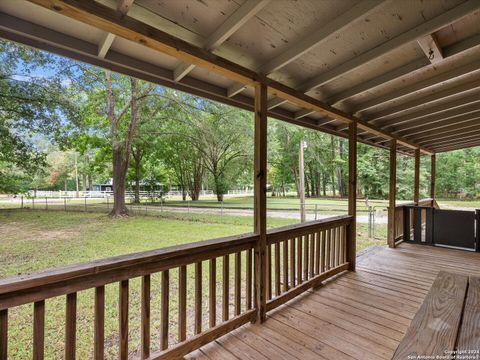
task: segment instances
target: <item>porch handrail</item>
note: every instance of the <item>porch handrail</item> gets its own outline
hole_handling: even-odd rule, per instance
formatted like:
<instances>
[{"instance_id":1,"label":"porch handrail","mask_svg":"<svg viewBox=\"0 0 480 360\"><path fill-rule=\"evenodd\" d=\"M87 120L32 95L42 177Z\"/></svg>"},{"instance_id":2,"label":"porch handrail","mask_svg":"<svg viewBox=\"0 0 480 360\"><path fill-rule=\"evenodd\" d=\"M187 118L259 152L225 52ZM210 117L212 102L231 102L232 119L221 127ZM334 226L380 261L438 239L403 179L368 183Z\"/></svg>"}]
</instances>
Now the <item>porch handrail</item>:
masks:
<instances>
[{"instance_id":1,"label":"porch handrail","mask_svg":"<svg viewBox=\"0 0 480 360\"><path fill-rule=\"evenodd\" d=\"M7 354L9 309L20 305L33 303L33 352L35 358L44 358L45 299L66 295L65 340L65 359L73 359L75 353L77 292L95 288L93 304L95 333L93 338L95 359L103 358L105 341L105 286L114 283L119 283L119 348L120 358L128 357L129 280L141 277L141 357L146 359L175 358L186 354L246 323L256 319L257 311L254 299L254 249L259 237L256 233L248 233L120 256L40 271L11 277L0 280L0 359ZM269 230L267 234L267 312L334 275L348 269L349 234L348 227L352 222L353 216L337 216L330 219L323 219ZM157 273L161 275L161 315L160 324L161 350L151 354L150 339L150 301L151 275ZM178 329L175 343L171 345L173 331L169 312L171 271L178 275L178 319L176 323ZM202 262L208 262L208 290L202 290ZM187 293L194 297L193 319L187 322ZM221 309L217 311L217 282L221 283ZM194 272L193 280L187 282L187 270L190 266ZM217 277L216 264L220 257L222 270ZM187 336L187 327L194 324L193 336ZM207 316L209 326L205 329L201 327ZM231 254L233 257L233 277L230 271ZM208 311L202 312L203 304L208 304ZM232 291L228 288L231 281L234 285ZM193 285L193 291L187 291L189 285ZM233 306L231 302L233 292Z\"/></svg>"}]
</instances>

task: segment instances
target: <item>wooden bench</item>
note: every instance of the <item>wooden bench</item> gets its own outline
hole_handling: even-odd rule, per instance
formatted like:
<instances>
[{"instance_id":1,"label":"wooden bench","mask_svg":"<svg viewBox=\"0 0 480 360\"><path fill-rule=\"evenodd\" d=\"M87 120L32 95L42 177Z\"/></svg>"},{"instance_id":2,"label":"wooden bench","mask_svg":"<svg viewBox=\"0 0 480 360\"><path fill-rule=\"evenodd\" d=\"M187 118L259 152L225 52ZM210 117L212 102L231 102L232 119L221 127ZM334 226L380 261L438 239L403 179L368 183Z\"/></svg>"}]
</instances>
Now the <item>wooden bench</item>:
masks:
<instances>
[{"instance_id":1,"label":"wooden bench","mask_svg":"<svg viewBox=\"0 0 480 360\"><path fill-rule=\"evenodd\" d=\"M469 282L468 292L466 297L462 323L458 340L458 350L480 350L480 277L470 277Z\"/></svg>"},{"instance_id":2,"label":"wooden bench","mask_svg":"<svg viewBox=\"0 0 480 360\"><path fill-rule=\"evenodd\" d=\"M438 275L420 308L414 317L404 337L397 348L392 359L399 360L412 359L418 356L445 356L457 350L473 350L480 349L480 278L471 277L470 281L467 276L441 271Z\"/></svg>"}]
</instances>

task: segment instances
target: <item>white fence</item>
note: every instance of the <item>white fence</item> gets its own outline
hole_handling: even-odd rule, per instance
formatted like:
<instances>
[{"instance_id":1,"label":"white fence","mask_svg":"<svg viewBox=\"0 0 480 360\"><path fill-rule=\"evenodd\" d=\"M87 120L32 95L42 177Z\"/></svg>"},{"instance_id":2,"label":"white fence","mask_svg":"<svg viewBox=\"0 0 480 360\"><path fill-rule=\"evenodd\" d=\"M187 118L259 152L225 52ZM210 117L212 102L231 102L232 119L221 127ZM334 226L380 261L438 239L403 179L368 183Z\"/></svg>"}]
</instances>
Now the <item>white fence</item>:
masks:
<instances>
[{"instance_id":1,"label":"white fence","mask_svg":"<svg viewBox=\"0 0 480 360\"><path fill-rule=\"evenodd\" d=\"M62 191L49 191L39 190L35 191L31 189L28 193L28 197L45 198L106 198L114 196L112 191ZM163 194L158 191L151 192L149 191L140 191L139 193L141 198L151 198L153 197L158 198L162 196L165 197L182 197L182 191L170 191ZM253 196L253 190L248 189L246 190L230 190L223 196ZM199 195L203 197L208 196L216 196L212 190L201 190ZM128 198L134 197L134 191L126 191L124 195Z\"/></svg>"}]
</instances>

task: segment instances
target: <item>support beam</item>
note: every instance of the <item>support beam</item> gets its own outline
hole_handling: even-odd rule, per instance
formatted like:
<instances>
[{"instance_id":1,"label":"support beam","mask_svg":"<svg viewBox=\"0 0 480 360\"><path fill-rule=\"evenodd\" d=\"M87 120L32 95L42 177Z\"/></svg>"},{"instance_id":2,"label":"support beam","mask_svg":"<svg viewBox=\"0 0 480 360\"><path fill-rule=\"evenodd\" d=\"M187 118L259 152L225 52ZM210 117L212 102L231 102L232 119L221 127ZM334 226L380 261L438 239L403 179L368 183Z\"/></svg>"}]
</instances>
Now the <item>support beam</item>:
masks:
<instances>
[{"instance_id":1,"label":"support beam","mask_svg":"<svg viewBox=\"0 0 480 360\"><path fill-rule=\"evenodd\" d=\"M260 322L265 321L266 317L266 185L267 163L267 86L260 84L255 87L255 111L254 160L254 232L259 235L259 240L255 247L255 279L257 319Z\"/></svg>"},{"instance_id":2,"label":"support beam","mask_svg":"<svg viewBox=\"0 0 480 360\"><path fill-rule=\"evenodd\" d=\"M397 139L401 144L414 149L419 146L402 138L388 133L377 127L343 112L298 91L261 75L236 63L215 55L205 50L131 17L119 15L115 10L93 1L67 0L27 0L31 2L65 16L114 34L121 37L178 59L201 67L233 81L240 82L248 86L255 86L260 82L267 85L270 94L305 108L311 108L323 114L347 123L357 121L359 128L365 129L384 137ZM422 148L423 152L430 154L431 150ZM469 0L461 5L470 4L473 0Z\"/></svg>"},{"instance_id":3,"label":"support beam","mask_svg":"<svg viewBox=\"0 0 480 360\"><path fill-rule=\"evenodd\" d=\"M269 110L274 109L274 108L279 106L287 102L287 100L280 98L274 98L270 100L269 100L267 105L267 109Z\"/></svg>"},{"instance_id":4,"label":"support beam","mask_svg":"<svg viewBox=\"0 0 480 360\"><path fill-rule=\"evenodd\" d=\"M436 17L424 22L389 40L357 56L330 70L320 74L305 82L300 91L308 92L341 76L343 76L365 64L374 60L400 47L417 39L422 36L430 34L454 22L480 8L480 3L475 0L469 0L441 14Z\"/></svg>"},{"instance_id":5,"label":"support beam","mask_svg":"<svg viewBox=\"0 0 480 360\"><path fill-rule=\"evenodd\" d=\"M430 199L431 197L434 201L435 200L435 196L436 176L436 156L437 155L433 154L431 156L431 164L430 183Z\"/></svg>"},{"instance_id":6,"label":"support beam","mask_svg":"<svg viewBox=\"0 0 480 360\"><path fill-rule=\"evenodd\" d=\"M420 198L419 192L420 186L420 150L416 148L415 153L415 159L414 180L414 202L417 206L418 205Z\"/></svg>"},{"instance_id":7,"label":"support beam","mask_svg":"<svg viewBox=\"0 0 480 360\"><path fill-rule=\"evenodd\" d=\"M212 51L216 49L220 46L242 26L264 7L271 0L247 0L229 17L206 39L203 48L208 51ZM175 76L174 81L179 81L191 71L195 68L195 65L183 62L177 66L174 72Z\"/></svg>"},{"instance_id":8,"label":"support beam","mask_svg":"<svg viewBox=\"0 0 480 360\"><path fill-rule=\"evenodd\" d=\"M418 43L428 59L432 64L438 63L444 59L443 52L440 46L437 41L435 34L429 34L417 40Z\"/></svg>"},{"instance_id":9,"label":"support beam","mask_svg":"<svg viewBox=\"0 0 480 360\"><path fill-rule=\"evenodd\" d=\"M389 187L389 195L388 218L388 228L387 237L388 245L391 249L395 247L395 231L396 227L395 220L396 192L396 166L397 168L396 157L397 143L395 139L392 139L390 143L390 153L389 164L390 168Z\"/></svg>"},{"instance_id":10,"label":"support beam","mask_svg":"<svg viewBox=\"0 0 480 360\"><path fill-rule=\"evenodd\" d=\"M347 257L349 262L349 271L355 271L356 267L356 205L357 183L357 122L353 122L349 124L349 180L348 203L348 214L354 217L348 229Z\"/></svg>"}]
</instances>

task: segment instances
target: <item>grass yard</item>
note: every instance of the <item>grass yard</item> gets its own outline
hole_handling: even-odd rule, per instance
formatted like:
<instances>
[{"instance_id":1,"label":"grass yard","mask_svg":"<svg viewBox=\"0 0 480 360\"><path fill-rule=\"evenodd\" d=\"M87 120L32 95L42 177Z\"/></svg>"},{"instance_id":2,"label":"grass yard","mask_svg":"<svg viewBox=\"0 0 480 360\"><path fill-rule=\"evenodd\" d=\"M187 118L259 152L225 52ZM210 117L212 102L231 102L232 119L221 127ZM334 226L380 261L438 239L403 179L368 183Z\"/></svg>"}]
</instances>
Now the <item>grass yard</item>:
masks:
<instances>
[{"instance_id":1,"label":"grass yard","mask_svg":"<svg viewBox=\"0 0 480 360\"><path fill-rule=\"evenodd\" d=\"M103 214L55 211L4 211L0 212L0 278L48 268L124 254L252 231L252 217L241 217L171 213L164 212L162 217L152 216L135 216L125 219L113 220ZM23 359L32 358L32 304L9 310L9 358ZM65 296L46 300L46 359L63 358L65 303ZM93 290L78 292L77 345L77 358L82 359L92 358L93 320ZM106 285L106 357L112 359L117 357L118 320L118 284ZM140 279L135 279L130 282L130 327L129 334L131 355L137 354L140 338ZM160 321L160 275L155 273L152 277L152 349L158 349ZM358 224L358 250L374 245L385 245L386 225L377 225L375 235L380 239L368 239L366 224ZM170 292L171 296L170 320L173 330L177 317L177 274L175 269L171 274ZM188 267L188 308L193 310L193 266ZM282 226L296 222L289 219L269 219L269 226ZM203 274L204 288L208 287L208 266L205 262ZM221 296L221 279L218 275L217 295ZM217 272L221 271L221 259L217 264ZM175 332L171 331L171 341L175 341ZM189 315L189 331L192 331L192 323ZM220 296L216 302L221 305ZM205 313L207 304L204 300Z\"/></svg>"}]
</instances>

